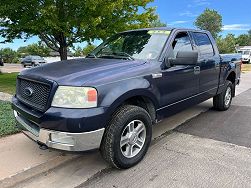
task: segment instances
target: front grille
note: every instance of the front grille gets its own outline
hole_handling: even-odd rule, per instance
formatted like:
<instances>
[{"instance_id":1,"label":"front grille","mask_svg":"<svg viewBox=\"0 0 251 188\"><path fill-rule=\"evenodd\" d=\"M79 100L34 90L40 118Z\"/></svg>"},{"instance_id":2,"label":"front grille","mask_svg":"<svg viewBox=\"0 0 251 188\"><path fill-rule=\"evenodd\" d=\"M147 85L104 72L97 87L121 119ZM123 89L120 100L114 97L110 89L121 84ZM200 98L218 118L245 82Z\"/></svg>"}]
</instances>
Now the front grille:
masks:
<instances>
[{"instance_id":1,"label":"front grille","mask_svg":"<svg viewBox=\"0 0 251 188\"><path fill-rule=\"evenodd\" d=\"M46 110L48 102L51 89L51 85L46 83L44 83L37 81L22 78L18 78L17 83L17 89L16 94L18 99L25 104L35 109L43 112Z\"/></svg>"}]
</instances>

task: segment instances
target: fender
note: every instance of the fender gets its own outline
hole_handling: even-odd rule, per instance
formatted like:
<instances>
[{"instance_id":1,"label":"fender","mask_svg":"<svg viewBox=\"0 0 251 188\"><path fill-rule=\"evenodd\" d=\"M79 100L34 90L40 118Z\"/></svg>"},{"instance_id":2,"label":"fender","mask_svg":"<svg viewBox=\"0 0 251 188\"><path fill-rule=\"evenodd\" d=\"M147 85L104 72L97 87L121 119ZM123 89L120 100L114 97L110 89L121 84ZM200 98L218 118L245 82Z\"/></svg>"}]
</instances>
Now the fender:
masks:
<instances>
[{"instance_id":1,"label":"fender","mask_svg":"<svg viewBox=\"0 0 251 188\"><path fill-rule=\"evenodd\" d=\"M150 76L148 78L144 78L140 77L136 78L133 78L129 80L125 80L120 82L113 83L110 85L101 86L103 87L97 89L100 91L101 99L100 106L109 107L109 113L111 114L125 101L133 97L140 96L146 97L150 99L155 107L157 109L159 105L158 98L160 95L157 89L151 84L150 83L149 79L151 79ZM106 95L101 95L104 94Z\"/></svg>"}]
</instances>

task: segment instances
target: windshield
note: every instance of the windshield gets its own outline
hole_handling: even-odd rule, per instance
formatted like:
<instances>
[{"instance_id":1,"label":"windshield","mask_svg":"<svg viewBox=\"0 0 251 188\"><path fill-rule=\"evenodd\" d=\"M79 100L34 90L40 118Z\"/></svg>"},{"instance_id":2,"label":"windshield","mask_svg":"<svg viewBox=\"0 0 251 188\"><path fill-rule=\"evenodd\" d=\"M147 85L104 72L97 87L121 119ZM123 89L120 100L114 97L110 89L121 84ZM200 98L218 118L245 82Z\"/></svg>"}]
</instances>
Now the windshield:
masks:
<instances>
[{"instance_id":1,"label":"windshield","mask_svg":"<svg viewBox=\"0 0 251 188\"><path fill-rule=\"evenodd\" d=\"M39 56L32 56L32 59L37 60L43 60L43 58Z\"/></svg>"},{"instance_id":2,"label":"windshield","mask_svg":"<svg viewBox=\"0 0 251 188\"><path fill-rule=\"evenodd\" d=\"M27 56L22 59L24 60L31 60L31 57L29 56Z\"/></svg>"},{"instance_id":3,"label":"windshield","mask_svg":"<svg viewBox=\"0 0 251 188\"><path fill-rule=\"evenodd\" d=\"M243 55L249 55L250 53L250 51L243 51Z\"/></svg>"},{"instance_id":4,"label":"windshield","mask_svg":"<svg viewBox=\"0 0 251 188\"><path fill-rule=\"evenodd\" d=\"M43 60L43 58L39 56L27 56L23 59L26 60Z\"/></svg>"},{"instance_id":5,"label":"windshield","mask_svg":"<svg viewBox=\"0 0 251 188\"><path fill-rule=\"evenodd\" d=\"M158 58L168 38L170 31L164 30L144 30L140 31L134 31L122 33L113 36L103 43L98 47L89 55L86 57L107 58L131 59L139 59L146 60L148 59L153 60Z\"/></svg>"}]
</instances>

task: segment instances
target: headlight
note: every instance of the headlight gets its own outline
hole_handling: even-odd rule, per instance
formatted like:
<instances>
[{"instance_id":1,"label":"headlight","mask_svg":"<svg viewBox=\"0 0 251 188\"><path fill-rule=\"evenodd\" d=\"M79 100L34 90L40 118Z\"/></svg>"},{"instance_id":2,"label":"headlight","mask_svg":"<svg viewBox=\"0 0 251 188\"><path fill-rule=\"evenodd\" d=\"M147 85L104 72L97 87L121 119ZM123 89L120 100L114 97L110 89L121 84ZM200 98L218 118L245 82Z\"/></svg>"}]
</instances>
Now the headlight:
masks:
<instances>
[{"instance_id":1,"label":"headlight","mask_svg":"<svg viewBox=\"0 0 251 188\"><path fill-rule=\"evenodd\" d=\"M63 86L59 86L55 94L52 102L52 106L54 107L73 108L90 108L97 107L97 91L95 88L87 87L79 87Z\"/></svg>"}]
</instances>

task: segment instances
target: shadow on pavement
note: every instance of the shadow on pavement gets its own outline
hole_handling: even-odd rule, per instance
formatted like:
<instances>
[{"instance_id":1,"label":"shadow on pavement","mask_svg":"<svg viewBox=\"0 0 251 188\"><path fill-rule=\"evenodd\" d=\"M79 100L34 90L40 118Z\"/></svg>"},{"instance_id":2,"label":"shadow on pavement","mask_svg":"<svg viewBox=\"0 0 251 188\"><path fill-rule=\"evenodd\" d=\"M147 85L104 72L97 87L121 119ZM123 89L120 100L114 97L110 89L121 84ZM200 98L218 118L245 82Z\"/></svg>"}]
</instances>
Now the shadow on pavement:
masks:
<instances>
[{"instance_id":1,"label":"shadow on pavement","mask_svg":"<svg viewBox=\"0 0 251 188\"><path fill-rule=\"evenodd\" d=\"M211 109L188 121L175 129L176 131L197 136L217 140L251 148L251 90L250 88L249 90L239 95L233 99L233 103L231 107L228 111L221 112Z\"/></svg>"}]
</instances>

